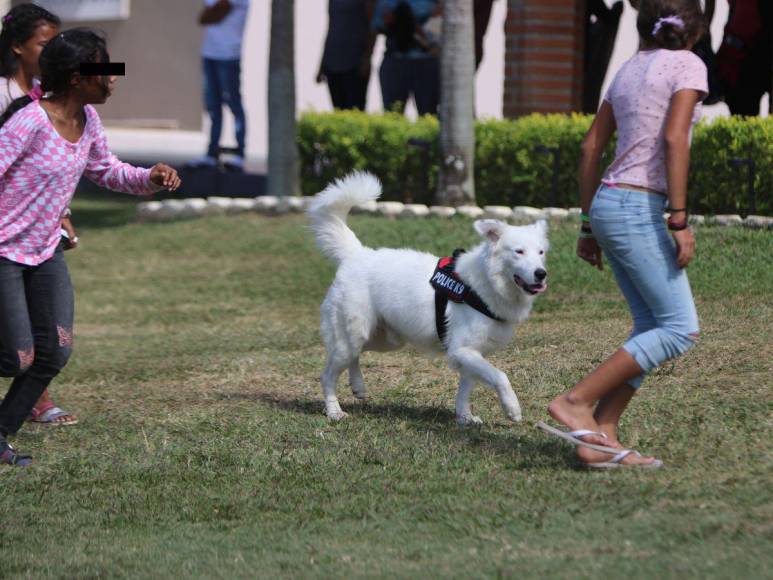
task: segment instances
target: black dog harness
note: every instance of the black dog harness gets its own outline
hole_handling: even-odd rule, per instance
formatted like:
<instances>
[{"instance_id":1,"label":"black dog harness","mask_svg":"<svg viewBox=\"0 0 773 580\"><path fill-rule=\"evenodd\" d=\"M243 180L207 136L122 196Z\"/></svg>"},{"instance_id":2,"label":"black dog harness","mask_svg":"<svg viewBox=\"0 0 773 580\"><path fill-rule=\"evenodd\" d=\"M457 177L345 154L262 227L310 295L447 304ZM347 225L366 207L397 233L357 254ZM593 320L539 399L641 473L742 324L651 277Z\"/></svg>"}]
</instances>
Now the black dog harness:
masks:
<instances>
[{"instance_id":1,"label":"black dog harness","mask_svg":"<svg viewBox=\"0 0 773 580\"><path fill-rule=\"evenodd\" d=\"M449 300L458 303L465 303L488 317L500 322L505 320L495 315L475 291L461 280L455 272L455 262L460 255L465 253L465 249L456 249L451 256L441 258L429 282L435 290L435 303L436 331L441 342L444 346L448 323L445 312Z\"/></svg>"}]
</instances>

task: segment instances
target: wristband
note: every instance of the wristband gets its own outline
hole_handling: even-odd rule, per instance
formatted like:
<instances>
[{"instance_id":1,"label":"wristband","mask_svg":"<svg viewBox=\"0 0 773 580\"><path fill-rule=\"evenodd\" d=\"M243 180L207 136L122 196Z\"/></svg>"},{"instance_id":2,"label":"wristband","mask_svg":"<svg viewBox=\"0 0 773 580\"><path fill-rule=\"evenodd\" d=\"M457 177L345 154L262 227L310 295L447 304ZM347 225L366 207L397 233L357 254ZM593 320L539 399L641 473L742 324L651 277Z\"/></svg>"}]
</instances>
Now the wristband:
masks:
<instances>
[{"instance_id":1,"label":"wristband","mask_svg":"<svg viewBox=\"0 0 773 580\"><path fill-rule=\"evenodd\" d=\"M595 237L591 230L580 230L579 234L579 238L584 239L595 239Z\"/></svg>"},{"instance_id":2,"label":"wristband","mask_svg":"<svg viewBox=\"0 0 773 580\"><path fill-rule=\"evenodd\" d=\"M72 214L71 210L68 206L63 212L61 217L64 218L69 218Z\"/></svg>"},{"instance_id":3,"label":"wristband","mask_svg":"<svg viewBox=\"0 0 773 580\"><path fill-rule=\"evenodd\" d=\"M669 219L667 223L669 231L681 231L687 229L688 225L688 220L686 219L680 222L674 222Z\"/></svg>"},{"instance_id":4,"label":"wristband","mask_svg":"<svg viewBox=\"0 0 773 580\"><path fill-rule=\"evenodd\" d=\"M584 213L585 212L581 212L580 215L580 220L583 222L591 222L590 217L589 215Z\"/></svg>"}]
</instances>

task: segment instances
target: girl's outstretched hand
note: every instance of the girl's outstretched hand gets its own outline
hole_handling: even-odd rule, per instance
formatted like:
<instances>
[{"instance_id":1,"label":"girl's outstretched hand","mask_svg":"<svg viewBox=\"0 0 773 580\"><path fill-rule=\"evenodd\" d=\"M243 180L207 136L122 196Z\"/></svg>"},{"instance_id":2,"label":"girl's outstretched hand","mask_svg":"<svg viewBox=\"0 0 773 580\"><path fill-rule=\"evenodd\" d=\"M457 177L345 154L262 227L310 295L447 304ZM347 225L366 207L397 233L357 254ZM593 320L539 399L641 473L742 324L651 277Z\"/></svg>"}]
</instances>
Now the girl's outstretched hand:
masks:
<instances>
[{"instance_id":1,"label":"girl's outstretched hand","mask_svg":"<svg viewBox=\"0 0 773 580\"><path fill-rule=\"evenodd\" d=\"M603 266L602 251L595 238L579 238L577 246L577 255L584 260L601 270L603 270Z\"/></svg>"},{"instance_id":2,"label":"girl's outstretched hand","mask_svg":"<svg viewBox=\"0 0 773 580\"><path fill-rule=\"evenodd\" d=\"M150 180L157 185L162 186L171 191L175 190L180 186L181 181L176 170L170 166L162 163L158 163L151 168Z\"/></svg>"},{"instance_id":3,"label":"girl's outstretched hand","mask_svg":"<svg viewBox=\"0 0 773 580\"><path fill-rule=\"evenodd\" d=\"M671 233L676 244L677 256L676 256L678 268L685 268L695 255L695 239L691 226L685 229Z\"/></svg>"}]
</instances>

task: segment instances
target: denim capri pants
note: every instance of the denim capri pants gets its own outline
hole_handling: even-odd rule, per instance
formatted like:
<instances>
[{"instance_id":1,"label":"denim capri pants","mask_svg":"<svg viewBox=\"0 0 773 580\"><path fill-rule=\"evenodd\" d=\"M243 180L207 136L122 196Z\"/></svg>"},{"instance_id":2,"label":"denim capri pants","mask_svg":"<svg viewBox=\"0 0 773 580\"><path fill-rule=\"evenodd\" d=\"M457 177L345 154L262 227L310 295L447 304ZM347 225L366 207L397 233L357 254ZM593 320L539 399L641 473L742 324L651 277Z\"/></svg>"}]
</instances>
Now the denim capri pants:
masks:
<instances>
[{"instance_id":1,"label":"denim capri pants","mask_svg":"<svg viewBox=\"0 0 773 580\"><path fill-rule=\"evenodd\" d=\"M627 383L638 390L647 373L668 360L678 357L693 346L699 331L698 318L686 271L677 266L675 245L664 223L663 215L667 201L666 197L656 194L602 185L596 193L590 211L591 224L595 238L605 254L618 284L629 306L633 319L633 330L623 347L637 362L644 372Z\"/></svg>"}]
</instances>

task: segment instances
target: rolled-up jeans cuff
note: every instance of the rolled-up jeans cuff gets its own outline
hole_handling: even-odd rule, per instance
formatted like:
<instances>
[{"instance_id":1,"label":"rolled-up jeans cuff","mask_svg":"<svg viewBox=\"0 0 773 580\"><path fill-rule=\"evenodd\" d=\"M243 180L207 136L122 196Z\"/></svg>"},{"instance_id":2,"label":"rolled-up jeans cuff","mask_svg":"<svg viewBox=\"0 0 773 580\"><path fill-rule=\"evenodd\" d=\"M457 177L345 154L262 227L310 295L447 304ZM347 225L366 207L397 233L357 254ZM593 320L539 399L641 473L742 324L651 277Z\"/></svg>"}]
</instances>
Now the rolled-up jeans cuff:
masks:
<instances>
[{"instance_id":1,"label":"rolled-up jeans cuff","mask_svg":"<svg viewBox=\"0 0 773 580\"><path fill-rule=\"evenodd\" d=\"M631 339L623 345L623 349L631 355L642 370L644 375L648 373L657 366L657 363L649 359L645 351L639 343L635 339Z\"/></svg>"},{"instance_id":2,"label":"rolled-up jeans cuff","mask_svg":"<svg viewBox=\"0 0 773 580\"><path fill-rule=\"evenodd\" d=\"M642 373L626 381L626 384L635 390L639 389L646 378L648 373Z\"/></svg>"}]
</instances>

